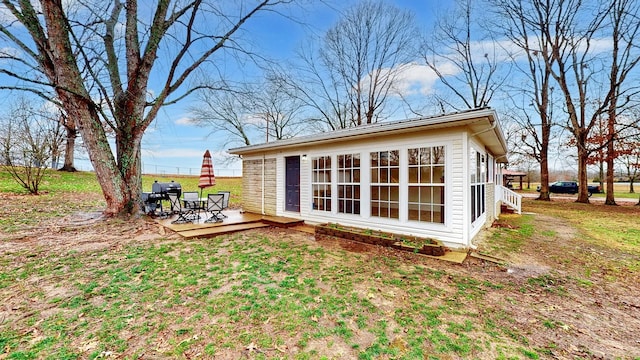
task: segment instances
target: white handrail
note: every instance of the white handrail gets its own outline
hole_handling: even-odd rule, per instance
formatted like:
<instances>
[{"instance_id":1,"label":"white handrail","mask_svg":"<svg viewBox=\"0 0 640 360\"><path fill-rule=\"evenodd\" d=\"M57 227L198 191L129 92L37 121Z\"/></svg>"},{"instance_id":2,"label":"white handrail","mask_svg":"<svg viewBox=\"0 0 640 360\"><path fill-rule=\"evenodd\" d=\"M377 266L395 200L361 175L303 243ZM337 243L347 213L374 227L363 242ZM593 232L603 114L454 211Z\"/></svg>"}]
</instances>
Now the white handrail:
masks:
<instances>
[{"instance_id":1,"label":"white handrail","mask_svg":"<svg viewBox=\"0 0 640 360\"><path fill-rule=\"evenodd\" d=\"M515 213L521 214L522 202L522 195L519 194L501 185L497 185L497 189L500 196L499 200L513 208L517 212Z\"/></svg>"}]
</instances>

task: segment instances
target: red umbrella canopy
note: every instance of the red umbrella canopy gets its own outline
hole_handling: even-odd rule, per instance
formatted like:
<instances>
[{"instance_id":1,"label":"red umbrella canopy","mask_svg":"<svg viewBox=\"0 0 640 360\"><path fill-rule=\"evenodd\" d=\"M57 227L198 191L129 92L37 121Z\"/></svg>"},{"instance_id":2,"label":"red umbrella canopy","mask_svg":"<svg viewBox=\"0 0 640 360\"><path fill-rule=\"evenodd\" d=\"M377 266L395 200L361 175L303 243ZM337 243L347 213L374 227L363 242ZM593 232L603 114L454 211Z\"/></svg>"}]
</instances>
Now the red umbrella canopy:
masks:
<instances>
[{"instance_id":1,"label":"red umbrella canopy","mask_svg":"<svg viewBox=\"0 0 640 360\"><path fill-rule=\"evenodd\" d=\"M206 150L205 154L204 154L198 186L201 189L213 186L215 185L215 178L211 156L209 150Z\"/></svg>"}]
</instances>

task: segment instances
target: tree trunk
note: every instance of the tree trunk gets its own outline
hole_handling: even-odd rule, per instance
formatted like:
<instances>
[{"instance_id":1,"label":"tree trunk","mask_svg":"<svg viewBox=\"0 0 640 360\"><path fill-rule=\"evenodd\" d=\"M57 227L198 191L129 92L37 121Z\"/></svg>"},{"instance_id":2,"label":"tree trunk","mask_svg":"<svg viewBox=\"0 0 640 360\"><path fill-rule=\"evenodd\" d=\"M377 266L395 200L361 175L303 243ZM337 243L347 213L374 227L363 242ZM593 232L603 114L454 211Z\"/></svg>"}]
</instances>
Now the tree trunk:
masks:
<instances>
[{"instance_id":1,"label":"tree trunk","mask_svg":"<svg viewBox=\"0 0 640 360\"><path fill-rule=\"evenodd\" d=\"M605 205L617 205L615 201L614 190L614 160L613 156L609 155L607 159L606 192L606 196ZM613 144L611 141L608 147L610 148L607 153L612 154L610 151L613 151Z\"/></svg>"},{"instance_id":2,"label":"tree trunk","mask_svg":"<svg viewBox=\"0 0 640 360\"><path fill-rule=\"evenodd\" d=\"M541 157L540 165L541 175L541 181L540 192L537 200L550 201L549 184L548 156L547 151L541 151L540 157Z\"/></svg>"},{"instance_id":3,"label":"tree trunk","mask_svg":"<svg viewBox=\"0 0 640 360\"><path fill-rule=\"evenodd\" d=\"M123 130L116 135L116 149L118 156L117 160L119 171L122 175L122 188L123 195L121 200L123 205L121 212L122 215L130 215L137 214L141 208L141 200L140 195L142 191L142 183L141 148L142 132L136 131L135 126L136 122L132 121L127 125L131 126L130 130Z\"/></svg>"},{"instance_id":4,"label":"tree trunk","mask_svg":"<svg viewBox=\"0 0 640 360\"><path fill-rule=\"evenodd\" d=\"M579 188L578 197L576 202L581 203L589 203L588 188L587 163L588 157L588 153L584 147L584 142L580 142L578 146L578 180Z\"/></svg>"},{"instance_id":5,"label":"tree trunk","mask_svg":"<svg viewBox=\"0 0 640 360\"><path fill-rule=\"evenodd\" d=\"M547 113L548 103L548 96L545 91L542 96L543 100L539 111L541 118L542 127L541 128L542 135L540 145L540 167L541 181L540 192L537 200L550 201L549 182L548 152L551 128L550 121Z\"/></svg>"},{"instance_id":6,"label":"tree trunk","mask_svg":"<svg viewBox=\"0 0 640 360\"><path fill-rule=\"evenodd\" d=\"M74 166L74 160L75 140L77 136L77 132L75 128L75 122L73 122L73 126L69 126L69 123L65 124L66 134L65 152L64 159L64 163L62 167L58 170L60 171L76 172L76 169Z\"/></svg>"},{"instance_id":7,"label":"tree trunk","mask_svg":"<svg viewBox=\"0 0 640 360\"><path fill-rule=\"evenodd\" d=\"M127 189L112 153L106 134L96 111L81 97L62 90L57 93L62 100L65 110L69 116L73 116L77 119L81 135L83 139L97 178L102 190L106 203L105 215L110 216L126 215L126 205L131 201Z\"/></svg>"},{"instance_id":8,"label":"tree trunk","mask_svg":"<svg viewBox=\"0 0 640 360\"><path fill-rule=\"evenodd\" d=\"M616 205L614 194L614 172L615 148L615 142L616 138L615 135L616 101L612 101L609 108L609 117L607 123L607 140L606 161L607 165L606 174L606 194L605 205Z\"/></svg>"}]
</instances>

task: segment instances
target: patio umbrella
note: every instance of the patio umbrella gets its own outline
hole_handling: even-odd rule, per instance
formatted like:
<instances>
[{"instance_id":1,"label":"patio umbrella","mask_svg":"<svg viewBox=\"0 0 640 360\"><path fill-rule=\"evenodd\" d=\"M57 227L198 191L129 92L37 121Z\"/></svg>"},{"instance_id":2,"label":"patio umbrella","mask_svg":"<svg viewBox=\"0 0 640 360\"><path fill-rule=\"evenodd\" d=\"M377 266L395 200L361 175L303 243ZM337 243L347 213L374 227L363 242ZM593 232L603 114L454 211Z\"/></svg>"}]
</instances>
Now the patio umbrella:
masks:
<instances>
[{"instance_id":1,"label":"patio umbrella","mask_svg":"<svg viewBox=\"0 0 640 360\"><path fill-rule=\"evenodd\" d=\"M216 185L215 178L211 156L209 150L206 150L203 159L199 181L198 186L201 190L200 193L200 197L202 197L202 189Z\"/></svg>"}]
</instances>

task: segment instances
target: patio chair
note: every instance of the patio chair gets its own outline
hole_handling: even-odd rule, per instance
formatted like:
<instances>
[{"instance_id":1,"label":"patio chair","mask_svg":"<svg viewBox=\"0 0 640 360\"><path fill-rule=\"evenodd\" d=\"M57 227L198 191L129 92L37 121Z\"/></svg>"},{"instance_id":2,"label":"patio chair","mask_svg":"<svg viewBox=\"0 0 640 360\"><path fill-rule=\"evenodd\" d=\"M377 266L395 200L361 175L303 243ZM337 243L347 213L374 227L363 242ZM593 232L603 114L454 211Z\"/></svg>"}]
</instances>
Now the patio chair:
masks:
<instances>
[{"instance_id":1,"label":"patio chair","mask_svg":"<svg viewBox=\"0 0 640 360\"><path fill-rule=\"evenodd\" d=\"M174 214L178 214L178 218L170 223L175 224L179 224L191 222L193 221L193 215L192 217L193 212L189 209L183 208L177 193L169 193L168 195L171 206L172 211Z\"/></svg>"},{"instance_id":2,"label":"patio chair","mask_svg":"<svg viewBox=\"0 0 640 360\"><path fill-rule=\"evenodd\" d=\"M193 218L194 221L200 219L200 214L199 216L200 210L204 210L204 205L199 196L199 192L183 192L183 206L189 214L189 217Z\"/></svg>"},{"instance_id":3,"label":"patio chair","mask_svg":"<svg viewBox=\"0 0 640 360\"><path fill-rule=\"evenodd\" d=\"M225 216L221 213L223 209L224 198L224 194L208 194L207 202L206 207L206 211L212 215L205 221L206 223L215 222L222 222Z\"/></svg>"},{"instance_id":4,"label":"patio chair","mask_svg":"<svg viewBox=\"0 0 640 360\"><path fill-rule=\"evenodd\" d=\"M223 203L223 209L221 210L225 210L228 208L230 196L230 192L228 191L218 191L218 194L222 194L224 196ZM227 218L227 216L222 213L219 214L224 218Z\"/></svg>"}]
</instances>

